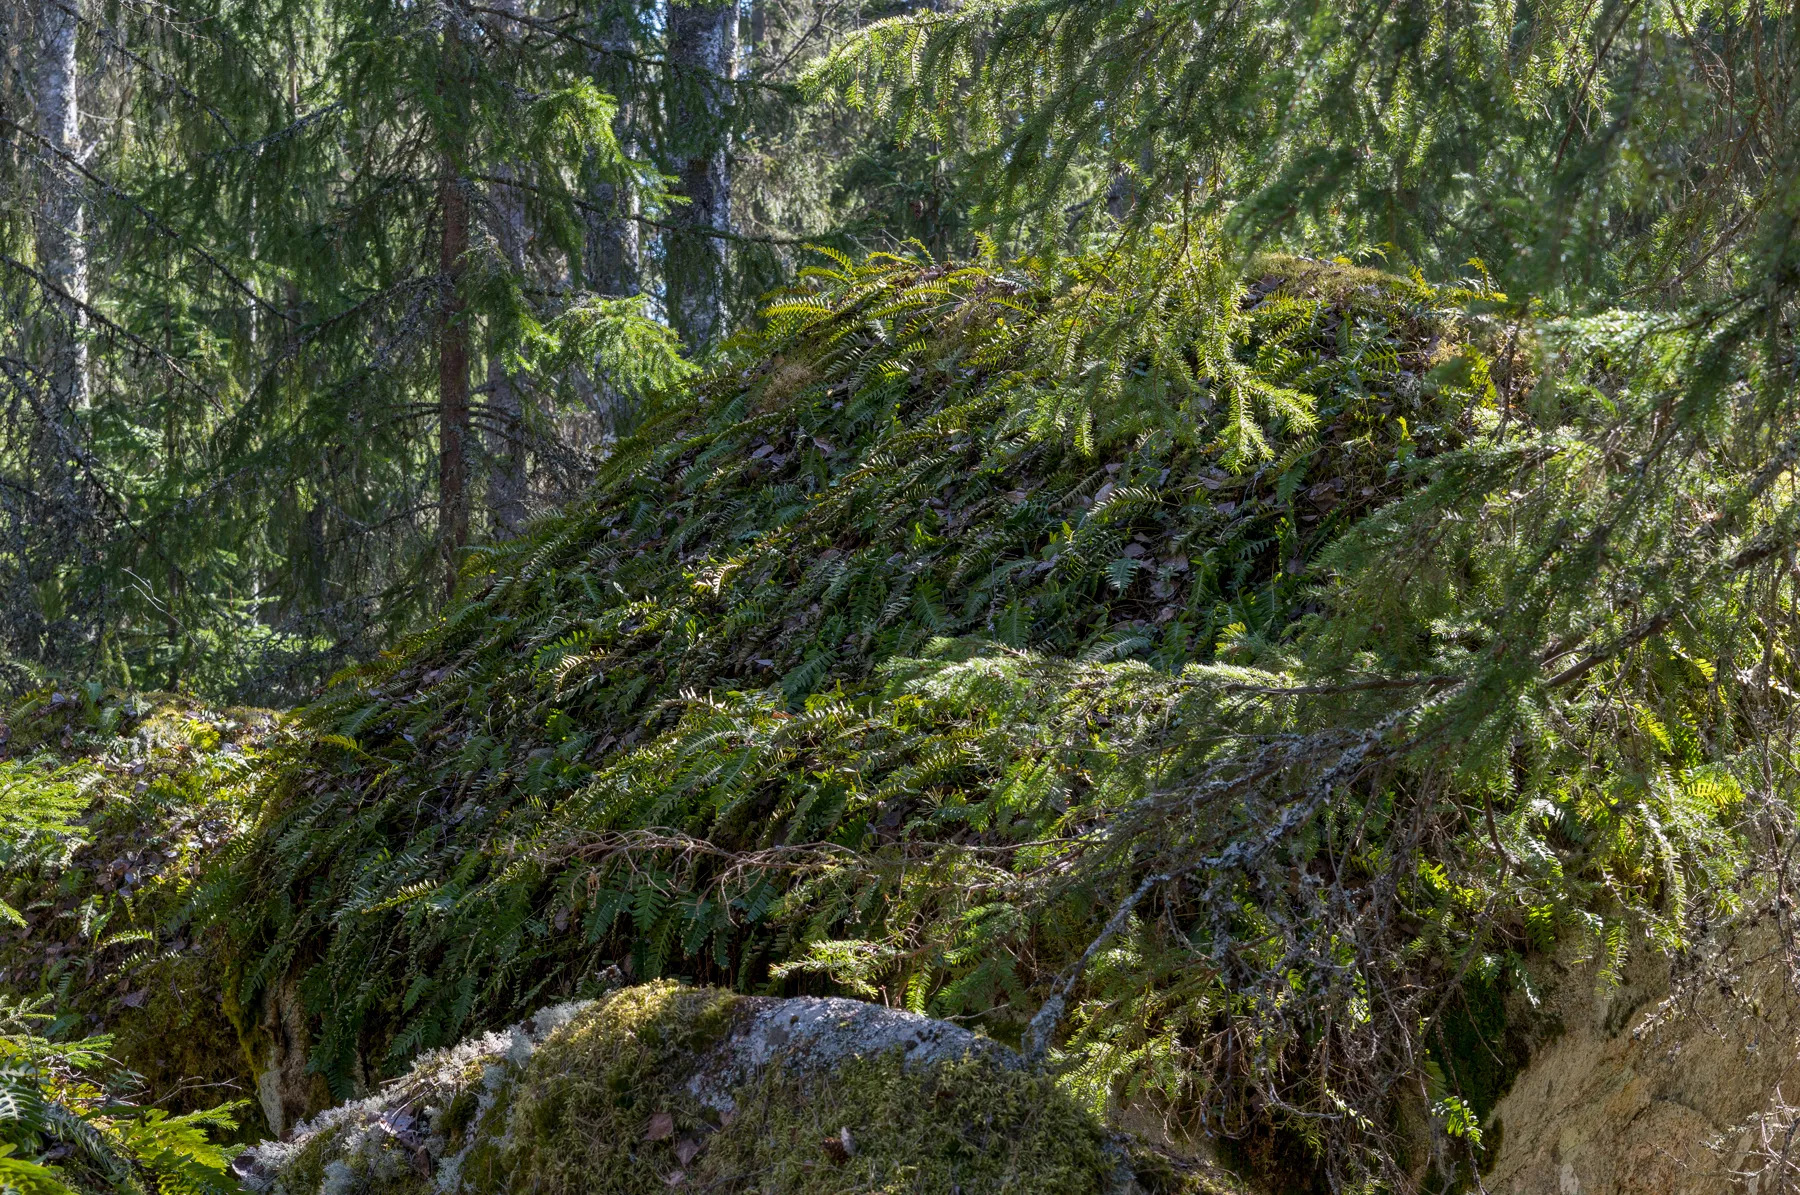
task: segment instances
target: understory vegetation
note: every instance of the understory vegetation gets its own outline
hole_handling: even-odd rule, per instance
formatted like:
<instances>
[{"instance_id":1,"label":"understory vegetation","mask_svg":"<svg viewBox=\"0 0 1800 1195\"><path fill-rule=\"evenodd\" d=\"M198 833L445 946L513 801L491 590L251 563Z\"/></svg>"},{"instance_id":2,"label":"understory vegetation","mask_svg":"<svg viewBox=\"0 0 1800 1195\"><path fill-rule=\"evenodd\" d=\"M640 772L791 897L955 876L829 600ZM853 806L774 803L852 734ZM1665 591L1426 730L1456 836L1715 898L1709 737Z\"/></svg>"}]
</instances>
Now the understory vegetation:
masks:
<instances>
[{"instance_id":1,"label":"understory vegetation","mask_svg":"<svg viewBox=\"0 0 1800 1195\"><path fill-rule=\"evenodd\" d=\"M128 695L93 685L30 692L0 712L0 993L0 1110L0 1184L33 1195L102 1189L216 1195L236 1189L224 1170L235 1140L255 1136L260 1118L251 1099L248 1066L224 1010L231 993L218 937L188 916L195 881L222 846L245 828L247 783L260 742L274 730L274 716L260 709L219 711L164 695Z\"/></svg>"},{"instance_id":2,"label":"understory vegetation","mask_svg":"<svg viewBox=\"0 0 1800 1195\"><path fill-rule=\"evenodd\" d=\"M478 1195L547 1190L1109 1190L1132 1168L1145 1192L1469 1192L1509 1148L1495 1108L1558 1024L1556 985L1656 971L1669 994L1750 992L1720 942L1791 938L1795 876L1800 420L1800 15L1769 0L1417 3L1382 0L656 0L35 1L0 8L0 1195L223 1195L241 1189L370 1195L369 1178L298 1143L354 1121L393 1189L431 1190L454 1137L386 1116L428 1070L461 1116L493 1113L488 1067L507 1067L552 1151L510 1138ZM736 1127L685 1102L683 1069L753 997L844 996L955 1022L1011 1051L921 1087L895 1058L866 1058L812 1087L775 1076ZM610 1015L553 1038L533 1071L486 1034L589 997ZM638 1087L674 1109L669 1134L642 1135ZM837 1105L858 1107L864 1153L826 1123ZM607 1129L564 1149L567 1117Z\"/></svg>"},{"instance_id":3,"label":"understory vegetation","mask_svg":"<svg viewBox=\"0 0 1800 1195\"><path fill-rule=\"evenodd\" d=\"M1334 264L1268 258L1241 277L1199 244L1167 241L1122 279L1095 262L1072 291L1046 293L1031 263L841 262L815 271L707 383L620 445L586 500L520 539L470 555L460 597L436 629L343 678L306 716L312 734L284 758L217 895L247 960L245 999L294 970L319 1029L310 1057L335 1088L588 983L608 963L757 990L835 989L977 1024L1053 1064L1098 1108L1148 1103L1176 1129L1235 1141L1250 1165L1401 1180L1430 1147L1403 1130L1409 1113L1434 1117L1472 1167L1497 1086L1474 1072L1507 1046L1480 998L1533 985L1532 956L1573 935L1616 971L1634 949L1679 950L1695 928L1742 909L1768 806L1751 797L1781 746L1788 577L1777 561L1793 513L1781 442L1683 440L1773 396L1729 356L1698 395L1684 384L1709 346L1692 328L1648 317L1531 320L1479 281L1447 289Z\"/></svg>"}]
</instances>

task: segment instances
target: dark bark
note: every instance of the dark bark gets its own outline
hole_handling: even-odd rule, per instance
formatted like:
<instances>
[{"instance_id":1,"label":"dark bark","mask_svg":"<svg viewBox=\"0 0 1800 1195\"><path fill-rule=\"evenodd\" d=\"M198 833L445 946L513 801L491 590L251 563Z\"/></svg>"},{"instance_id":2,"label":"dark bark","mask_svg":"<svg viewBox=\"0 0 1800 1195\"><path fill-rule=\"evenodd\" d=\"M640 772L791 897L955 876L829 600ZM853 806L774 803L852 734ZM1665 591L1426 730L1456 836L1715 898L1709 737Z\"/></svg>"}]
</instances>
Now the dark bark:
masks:
<instances>
[{"instance_id":1,"label":"dark bark","mask_svg":"<svg viewBox=\"0 0 1800 1195\"><path fill-rule=\"evenodd\" d=\"M730 82L735 73L738 45L738 20L736 4L670 3L668 19L669 59L672 68L669 129L678 151L675 155L676 192L689 202L672 208L665 246L665 285L670 323L696 352L710 346L724 333L728 240L715 234L731 230L731 179L729 158Z\"/></svg>"},{"instance_id":2,"label":"dark bark","mask_svg":"<svg viewBox=\"0 0 1800 1195\"><path fill-rule=\"evenodd\" d=\"M491 534L498 538L510 538L520 533L527 516L525 393L521 378L506 367L496 345L489 349L487 367L488 407L490 414L487 499ZM512 270L521 276L525 269L526 214L520 190L501 185L491 192L490 204L495 218L494 229L498 245ZM509 177L510 167L497 167L499 177Z\"/></svg>"},{"instance_id":3,"label":"dark bark","mask_svg":"<svg viewBox=\"0 0 1800 1195\"><path fill-rule=\"evenodd\" d=\"M588 288L607 297L625 297L641 293L641 254L637 199L632 189L605 177L600 164L592 163L591 209L586 216L586 241L583 267ZM634 155L632 111L625 98L633 91L629 66L624 58L596 52L592 57L590 70L598 87L621 100L613 125L613 133L628 155ZM636 21L631 13L620 11L605 18L595 35L598 45L628 55L637 52Z\"/></svg>"},{"instance_id":4,"label":"dark bark","mask_svg":"<svg viewBox=\"0 0 1800 1195\"><path fill-rule=\"evenodd\" d=\"M440 267L446 292L440 313L438 334L440 422L439 480L440 534L445 567L446 594L454 590L457 574L457 554L468 542L469 519L465 449L469 426L469 349L465 299L460 289L469 234L467 198L462 180L455 175L455 163L445 160L439 189L441 214Z\"/></svg>"}]
</instances>

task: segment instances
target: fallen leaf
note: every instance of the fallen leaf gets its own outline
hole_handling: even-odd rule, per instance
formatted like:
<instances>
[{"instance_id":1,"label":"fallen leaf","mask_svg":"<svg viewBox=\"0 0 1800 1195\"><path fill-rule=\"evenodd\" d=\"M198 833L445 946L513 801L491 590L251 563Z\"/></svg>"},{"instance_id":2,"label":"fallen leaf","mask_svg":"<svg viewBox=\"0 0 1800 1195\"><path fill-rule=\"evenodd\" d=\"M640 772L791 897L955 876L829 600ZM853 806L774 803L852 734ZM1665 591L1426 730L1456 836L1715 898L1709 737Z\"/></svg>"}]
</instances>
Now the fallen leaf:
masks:
<instances>
[{"instance_id":1,"label":"fallen leaf","mask_svg":"<svg viewBox=\"0 0 1800 1195\"><path fill-rule=\"evenodd\" d=\"M650 1119L645 1135L645 1141L656 1141L666 1139L674 1134L674 1119L671 1113L665 1111L654 1114Z\"/></svg>"},{"instance_id":2,"label":"fallen leaf","mask_svg":"<svg viewBox=\"0 0 1800 1195\"><path fill-rule=\"evenodd\" d=\"M703 1147L700 1141L692 1137L680 1139L674 1147L674 1152L677 1162L683 1167L687 1166L701 1151Z\"/></svg>"}]
</instances>

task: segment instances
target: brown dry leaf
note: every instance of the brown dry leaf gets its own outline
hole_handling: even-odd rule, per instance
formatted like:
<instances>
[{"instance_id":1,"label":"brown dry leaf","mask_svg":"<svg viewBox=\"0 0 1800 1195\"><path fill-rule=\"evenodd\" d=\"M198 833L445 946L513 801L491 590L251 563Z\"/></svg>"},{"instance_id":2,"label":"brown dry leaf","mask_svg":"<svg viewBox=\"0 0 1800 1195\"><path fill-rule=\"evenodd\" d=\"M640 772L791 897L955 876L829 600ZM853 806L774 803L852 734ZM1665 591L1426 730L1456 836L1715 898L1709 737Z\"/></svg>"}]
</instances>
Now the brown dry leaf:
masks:
<instances>
[{"instance_id":1,"label":"brown dry leaf","mask_svg":"<svg viewBox=\"0 0 1800 1195\"><path fill-rule=\"evenodd\" d=\"M650 1119L645 1134L645 1141L656 1141L666 1139L674 1134L674 1119L671 1113L665 1111L656 1113Z\"/></svg>"},{"instance_id":2,"label":"brown dry leaf","mask_svg":"<svg viewBox=\"0 0 1800 1195\"><path fill-rule=\"evenodd\" d=\"M685 1168L701 1151L703 1147L702 1143L696 1138L689 1137L679 1140L674 1147L674 1153L678 1164Z\"/></svg>"},{"instance_id":3,"label":"brown dry leaf","mask_svg":"<svg viewBox=\"0 0 1800 1195\"><path fill-rule=\"evenodd\" d=\"M856 1154L856 1146L848 1128L844 1127L837 1136L825 1138L821 1144L822 1150L835 1164L842 1165Z\"/></svg>"}]
</instances>

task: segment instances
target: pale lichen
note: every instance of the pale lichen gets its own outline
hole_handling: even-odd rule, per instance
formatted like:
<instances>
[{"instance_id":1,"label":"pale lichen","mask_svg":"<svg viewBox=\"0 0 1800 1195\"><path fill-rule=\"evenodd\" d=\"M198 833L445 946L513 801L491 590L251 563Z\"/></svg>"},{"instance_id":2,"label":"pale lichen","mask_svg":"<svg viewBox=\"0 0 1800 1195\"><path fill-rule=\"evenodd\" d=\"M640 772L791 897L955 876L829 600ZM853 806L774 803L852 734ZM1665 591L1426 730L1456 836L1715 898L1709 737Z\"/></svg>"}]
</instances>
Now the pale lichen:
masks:
<instances>
[{"instance_id":1,"label":"pale lichen","mask_svg":"<svg viewBox=\"0 0 1800 1195\"><path fill-rule=\"evenodd\" d=\"M239 1168L250 1188L271 1195L484 1195L529 1191L543 1195L644 1195L679 1190L805 1195L931 1191L1105 1193L1132 1189L1131 1172L1096 1121L1048 1078L1025 1071L1010 1051L955 1026L850 1000L759 1000L663 982L619 990L593 1003L548 1009L523 1025L423 1057L411 1073L376 1096L341 1106L298 1128L294 1141L258 1146Z\"/></svg>"}]
</instances>

